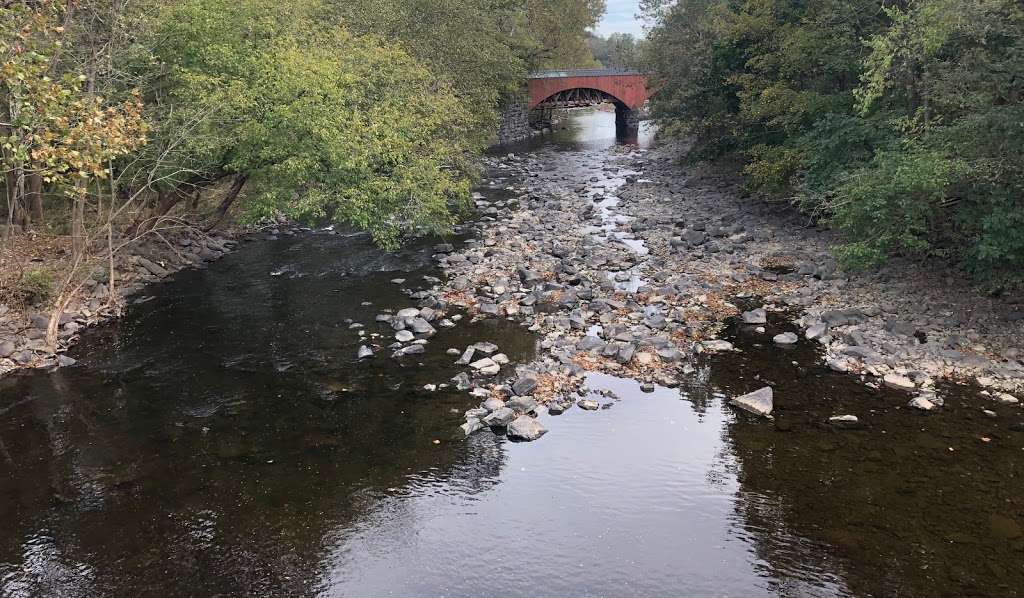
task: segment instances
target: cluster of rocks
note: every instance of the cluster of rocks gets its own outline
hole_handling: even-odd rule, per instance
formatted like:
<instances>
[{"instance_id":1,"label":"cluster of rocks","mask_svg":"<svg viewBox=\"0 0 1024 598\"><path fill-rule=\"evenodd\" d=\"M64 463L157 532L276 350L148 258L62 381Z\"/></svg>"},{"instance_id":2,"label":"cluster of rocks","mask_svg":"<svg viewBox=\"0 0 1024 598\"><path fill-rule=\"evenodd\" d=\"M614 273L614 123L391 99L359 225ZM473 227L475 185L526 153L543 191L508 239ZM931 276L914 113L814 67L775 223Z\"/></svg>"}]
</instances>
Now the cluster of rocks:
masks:
<instances>
[{"instance_id":1,"label":"cluster of rocks","mask_svg":"<svg viewBox=\"0 0 1024 598\"><path fill-rule=\"evenodd\" d=\"M995 393L1024 392L1024 305L1015 299L997 300L979 295L962 277L938 267L897 263L878 272L850 274L839 271L828 249L838 241L833 231L810 228L798 214L743 196L730 178L680 169L677 158L681 147L665 144L647 155L646 180L620 189L620 211L650 226L633 228L656 256L669 256L679 268L716 280L724 296L761 296L768 311L797 313L803 339L790 332L773 337L776 344L812 341L822 346L822 360L832 369L859 375L866 384L906 390L923 406L938 379L973 382ZM743 313L743 322L756 326L765 322L766 313ZM884 382L887 378L905 381L899 386Z\"/></svg>"},{"instance_id":2,"label":"cluster of rocks","mask_svg":"<svg viewBox=\"0 0 1024 598\"><path fill-rule=\"evenodd\" d=\"M468 309L475 318L513 318L540 335L540 355L524 368L538 376L541 388L533 395L541 406L561 401L581 385L585 371L603 371L671 387L693 372L692 357L697 353L735 350L729 342L716 338L725 320L735 315L757 332L766 333L770 313L796 315L800 334L786 331L768 338L778 346L816 342L828 367L861 376L864 383L907 391L912 407L942 406L935 390L936 379L971 379L990 390L990 398L1010 405L1024 378L1019 345L1024 333L1010 306L978 318L969 294L947 298L941 284L885 285L867 275L852 277L840 271L828 250L835 237L741 195L729 179L681 175L671 147L653 153L630 149L508 155L488 162L495 197L475 196L480 219L475 238L463 249L435 255L448 277L439 290L453 304ZM973 320L921 318L922 305L974 313ZM761 298L762 306L742 313L735 305L736 298ZM836 415L829 423L837 427L856 427L856 415ZM467 416L467 431L481 429L475 422L475 411Z\"/></svg>"},{"instance_id":3,"label":"cluster of rocks","mask_svg":"<svg viewBox=\"0 0 1024 598\"><path fill-rule=\"evenodd\" d=\"M237 242L226 233L204 234L194 229L161 232L161 236L147 235L127 246L114 257L116 292L112 298L109 288L109 264L105 262L91 275L85 279L79 291L60 316L57 347L49 347L45 339L50 317L47 305L12 306L0 304L0 375L24 368L48 368L75 365L75 359L62 354L77 342L80 332L87 327L119 316L123 311L126 300L139 293L147 284L161 280L182 269L201 268L231 251ZM282 223L269 226L266 230L241 237L243 242L285 234L294 234L301 229Z\"/></svg>"}]
</instances>

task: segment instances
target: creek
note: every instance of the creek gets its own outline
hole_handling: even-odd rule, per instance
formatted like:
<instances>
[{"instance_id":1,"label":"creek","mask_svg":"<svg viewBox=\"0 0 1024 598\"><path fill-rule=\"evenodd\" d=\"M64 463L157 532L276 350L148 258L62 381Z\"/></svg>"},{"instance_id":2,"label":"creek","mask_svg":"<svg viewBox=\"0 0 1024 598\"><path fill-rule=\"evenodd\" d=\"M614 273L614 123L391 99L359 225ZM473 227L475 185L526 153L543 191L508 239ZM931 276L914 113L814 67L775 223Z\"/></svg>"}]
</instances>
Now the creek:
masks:
<instances>
[{"instance_id":1,"label":"creek","mask_svg":"<svg viewBox=\"0 0 1024 598\"><path fill-rule=\"evenodd\" d=\"M743 352L699 358L692 382L646 393L632 380L593 373L586 384L597 399L615 398L609 410L567 410L541 441L517 444L487 430L464 439L457 427L476 400L451 388L428 392L423 385L444 383L460 371L445 349L492 341L515 363L532 359L538 339L514 321L493 319L442 329L415 360L355 359L376 314L412 304L403 290L429 286L422 277L439 276L427 241L385 254L364 235L322 230L248 243L205 270L182 271L136 298L124 319L87 332L73 354L80 365L49 372L25 372L0 380L0 596L480 596L497 592L511 596L1013 596L1024 590L1024 495L1021 432L997 431L966 394L951 391L941 413L906 413L904 395L871 389L819 365L813 347L780 349L735 325L728 336ZM513 150L571 156L621 143L650 143L647 129L636 139L616 140L612 113L584 110L568 121L568 129ZM756 379L799 399L768 423L732 411L725 401ZM827 425L830 416L855 410L872 414L866 425L848 431ZM795 328L773 314L767 336ZM483 185L480 194L501 193L500 185Z\"/></svg>"}]
</instances>

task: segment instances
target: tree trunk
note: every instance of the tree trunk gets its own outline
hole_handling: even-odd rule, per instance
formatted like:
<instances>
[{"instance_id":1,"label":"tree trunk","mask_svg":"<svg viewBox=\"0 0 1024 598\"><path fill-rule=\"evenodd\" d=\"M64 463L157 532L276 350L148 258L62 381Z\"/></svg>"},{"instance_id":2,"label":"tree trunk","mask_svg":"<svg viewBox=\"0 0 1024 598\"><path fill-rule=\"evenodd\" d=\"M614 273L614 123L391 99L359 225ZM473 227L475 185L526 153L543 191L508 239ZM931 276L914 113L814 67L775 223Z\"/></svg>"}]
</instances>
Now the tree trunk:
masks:
<instances>
[{"instance_id":1,"label":"tree trunk","mask_svg":"<svg viewBox=\"0 0 1024 598\"><path fill-rule=\"evenodd\" d=\"M247 180L247 176L239 173L234 179L230 188L218 207L214 215L214 219L207 225L206 230L208 231L213 229L221 222L233 203L240 193L244 186Z\"/></svg>"},{"instance_id":2,"label":"tree trunk","mask_svg":"<svg viewBox=\"0 0 1024 598\"><path fill-rule=\"evenodd\" d=\"M75 193L73 201L72 220L72 258L77 262L83 259L86 248L87 239L84 220L86 199L86 188L80 183L76 183Z\"/></svg>"},{"instance_id":3,"label":"tree trunk","mask_svg":"<svg viewBox=\"0 0 1024 598\"><path fill-rule=\"evenodd\" d=\"M42 192L43 186L42 176L37 173L35 173L28 176L27 202L32 220L35 224L40 226L44 224L44 212Z\"/></svg>"}]
</instances>

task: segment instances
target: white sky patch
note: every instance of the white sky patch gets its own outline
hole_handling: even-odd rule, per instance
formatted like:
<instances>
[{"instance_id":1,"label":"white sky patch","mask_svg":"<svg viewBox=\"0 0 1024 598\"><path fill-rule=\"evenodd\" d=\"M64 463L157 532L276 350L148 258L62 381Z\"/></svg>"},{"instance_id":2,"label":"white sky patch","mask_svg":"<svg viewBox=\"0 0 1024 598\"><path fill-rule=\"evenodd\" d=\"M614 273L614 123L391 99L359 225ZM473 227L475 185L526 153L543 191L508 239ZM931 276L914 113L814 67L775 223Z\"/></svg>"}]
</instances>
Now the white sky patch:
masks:
<instances>
[{"instance_id":1,"label":"white sky patch","mask_svg":"<svg viewBox=\"0 0 1024 598\"><path fill-rule=\"evenodd\" d=\"M639 37L643 37L643 21L636 16L639 11L639 0L607 0L605 14L596 28L598 34L605 37L612 33L629 33Z\"/></svg>"}]
</instances>

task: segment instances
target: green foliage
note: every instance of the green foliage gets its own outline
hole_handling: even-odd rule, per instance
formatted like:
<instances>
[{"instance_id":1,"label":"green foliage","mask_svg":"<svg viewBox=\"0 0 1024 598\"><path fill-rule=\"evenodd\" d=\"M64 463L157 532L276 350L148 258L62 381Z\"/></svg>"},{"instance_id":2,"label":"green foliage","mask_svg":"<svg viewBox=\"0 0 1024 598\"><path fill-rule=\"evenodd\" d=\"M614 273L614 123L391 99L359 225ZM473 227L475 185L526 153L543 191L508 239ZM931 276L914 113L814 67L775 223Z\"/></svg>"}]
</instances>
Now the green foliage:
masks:
<instances>
[{"instance_id":1,"label":"green foliage","mask_svg":"<svg viewBox=\"0 0 1024 598\"><path fill-rule=\"evenodd\" d=\"M18 299L24 304L45 303L52 297L55 283L54 277L52 273L48 271L40 269L31 269L23 272L15 290Z\"/></svg>"},{"instance_id":2,"label":"green foliage","mask_svg":"<svg viewBox=\"0 0 1024 598\"><path fill-rule=\"evenodd\" d=\"M641 59L643 40L636 39L632 34L624 33L612 33L606 38L593 34L587 36L586 41L591 53L596 61L606 68L638 68L641 64Z\"/></svg>"},{"instance_id":3,"label":"green foliage","mask_svg":"<svg viewBox=\"0 0 1024 598\"><path fill-rule=\"evenodd\" d=\"M1013 0L912 0L900 3L867 0L794 3L783 0L647 0L643 7L655 24L643 56L657 93L652 99L652 110L667 131L691 136L698 156L739 155L751 187L794 200L801 208L830 219L848 238L841 255L849 265L876 265L893 253L934 255L958 260L981 280L1024 278L1021 224L1024 219L1024 86L1024 7Z\"/></svg>"},{"instance_id":4,"label":"green foliage","mask_svg":"<svg viewBox=\"0 0 1024 598\"><path fill-rule=\"evenodd\" d=\"M461 126L467 119L454 95L400 49L370 37L356 38L337 27L317 27L316 16L324 7L316 2L284 3L268 0L239 3L228 0L189 0L172 7L161 18L160 36L166 41L156 52L171 74L168 83L174 107L192 115L213 109L194 136L186 141L193 156L203 156L207 169L240 174L247 179L250 217L266 216L279 211L308 221L329 218L370 230L381 245L394 246L405 233L448 231L453 220L448 204L468 201L467 152Z\"/></svg>"}]
</instances>

